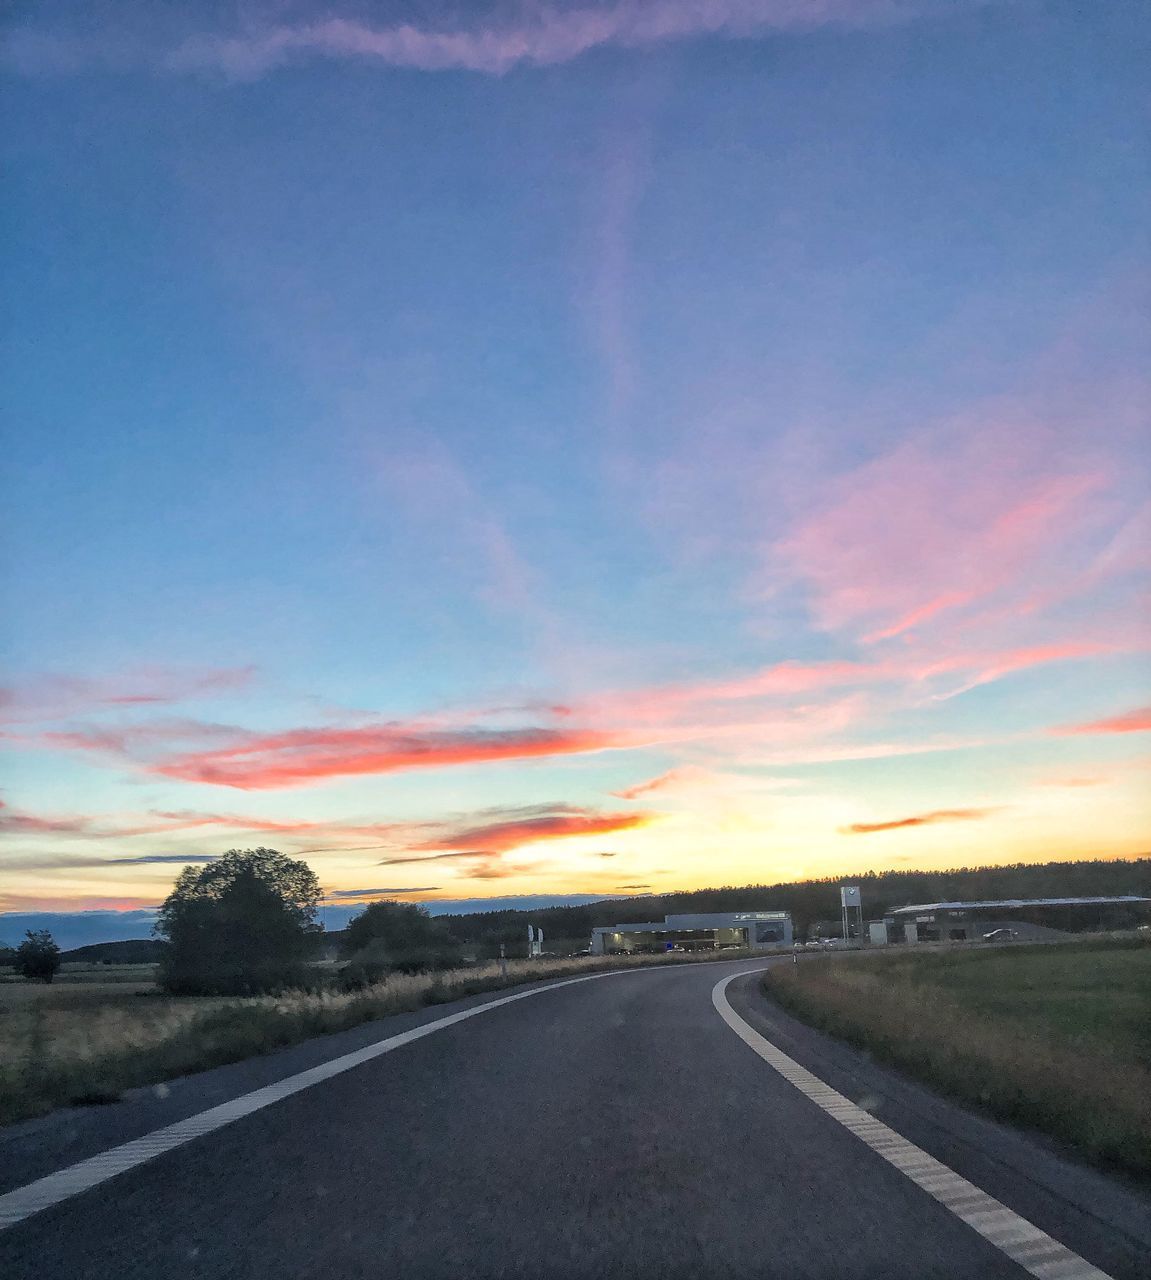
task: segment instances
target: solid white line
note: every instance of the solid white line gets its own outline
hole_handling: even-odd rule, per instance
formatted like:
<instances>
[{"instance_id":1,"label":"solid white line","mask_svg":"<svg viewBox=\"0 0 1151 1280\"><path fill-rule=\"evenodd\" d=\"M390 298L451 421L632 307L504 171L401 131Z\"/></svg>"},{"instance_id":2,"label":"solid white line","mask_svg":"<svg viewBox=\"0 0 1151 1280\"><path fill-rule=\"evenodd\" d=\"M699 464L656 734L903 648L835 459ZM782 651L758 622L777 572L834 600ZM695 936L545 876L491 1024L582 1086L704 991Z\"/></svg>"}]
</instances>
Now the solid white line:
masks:
<instances>
[{"instance_id":1,"label":"solid white line","mask_svg":"<svg viewBox=\"0 0 1151 1280\"><path fill-rule=\"evenodd\" d=\"M1038 1280L1112 1280L1109 1276L1069 1250L844 1097L775 1046L735 1012L725 995L727 986L739 973L721 979L712 990L713 1005L730 1028L755 1052L789 1082L883 1158Z\"/></svg>"},{"instance_id":2,"label":"solid white line","mask_svg":"<svg viewBox=\"0 0 1151 1280\"><path fill-rule=\"evenodd\" d=\"M502 1006L577 983L666 967L652 965L581 976L505 996L435 1020L334 1059L103 1152L0 1196L0 1232L31 1216L132 1169L164 1153L217 1130L292 1095L431 1034Z\"/></svg>"}]
</instances>

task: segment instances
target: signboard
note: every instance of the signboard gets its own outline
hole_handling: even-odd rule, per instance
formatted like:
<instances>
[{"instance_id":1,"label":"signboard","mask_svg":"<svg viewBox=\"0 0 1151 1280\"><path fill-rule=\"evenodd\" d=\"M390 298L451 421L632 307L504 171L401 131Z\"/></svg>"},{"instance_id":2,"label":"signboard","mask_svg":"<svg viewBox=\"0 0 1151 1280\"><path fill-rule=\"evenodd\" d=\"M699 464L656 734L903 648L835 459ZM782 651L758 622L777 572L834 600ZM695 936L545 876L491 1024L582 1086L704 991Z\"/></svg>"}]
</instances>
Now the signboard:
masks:
<instances>
[{"instance_id":1,"label":"signboard","mask_svg":"<svg viewBox=\"0 0 1151 1280\"><path fill-rule=\"evenodd\" d=\"M845 885L840 888L842 906L847 907L852 906L857 907L861 905L861 893L860 886L856 885Z\"/></svg>"}]
</instances>

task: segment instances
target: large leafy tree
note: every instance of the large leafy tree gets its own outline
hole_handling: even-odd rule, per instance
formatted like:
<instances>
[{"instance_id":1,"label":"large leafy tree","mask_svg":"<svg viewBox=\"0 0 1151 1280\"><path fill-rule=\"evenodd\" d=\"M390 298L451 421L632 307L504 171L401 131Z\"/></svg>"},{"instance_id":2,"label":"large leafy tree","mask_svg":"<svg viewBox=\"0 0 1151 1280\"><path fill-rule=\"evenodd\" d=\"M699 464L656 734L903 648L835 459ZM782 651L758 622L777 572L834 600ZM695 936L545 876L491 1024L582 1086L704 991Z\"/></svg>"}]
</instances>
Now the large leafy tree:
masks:
<instances>
[{"instance_id":1,"label":"large leafy tree","mask_svg":"<svg viewBox=\"0 0 1151 1280\"><path fill-rule=\"evenodd\" d=\"M459 959L459 948L444 923L431 917L426 908L419 905L384 899L371 904L348 924L343 941L343 952L353 960L348 977L372 980L390 969L412 972L443 967Z\"/></svg>"},{"instance_id":2,"label":"large leafy tree","mask_svg":"<svg viewBox=\"0 0 1151 1280\"><path fill-rule=\"evenodd\" d=\"M51 983L62 962L60 950L49 930L30 930L17 948L15 954L15 964L18 971L26 978Z\"/></svg>"},{"instance_id":3,"label":"large leafy tree","mask_svg":"<svg viewBox=\"0 0 1151 1280\"><path fill-rule=\"evenodd\" d=\"M308 977L307 963L314 953L321 930L315 921L322 890L307 863L289 858L275 850L262 848L229 851L203 868L185 867L160 912L154 931L169 943L161 962L160 981L167 991L182 994L257 994L303 985Z\"/></svg>"}]
</instances>

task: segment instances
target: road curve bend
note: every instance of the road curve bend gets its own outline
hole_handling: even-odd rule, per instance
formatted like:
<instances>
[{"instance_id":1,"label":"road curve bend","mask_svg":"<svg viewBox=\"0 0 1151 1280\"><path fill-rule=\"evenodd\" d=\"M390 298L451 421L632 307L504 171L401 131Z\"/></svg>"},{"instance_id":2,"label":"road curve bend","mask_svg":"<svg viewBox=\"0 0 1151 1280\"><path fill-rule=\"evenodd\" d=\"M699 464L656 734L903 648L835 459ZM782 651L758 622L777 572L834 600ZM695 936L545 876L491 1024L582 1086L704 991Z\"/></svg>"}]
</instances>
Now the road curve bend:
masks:
<instances>
[{"instance_id":1,"label":"road curve bend","mask_svg":"<svg viewBox=\"0 0 1151 1280\"><path fill-rule=\"evenodd\" d=\"M8 1280L352 1278L398 1275L408 1280L657 1276L814 1280L870 1276L989 1280L1035 1276L1043 1280L1134 1280L1150 1267L1129 1248L1106 1258L1029 1221L1023 1207L995 1199L899 1133L893 1113L882 1124L751 1026L735 1004L752 999L761 960L585 976L402 1016L184 1082L161 1103L145 1093L97 1113L69 1112L0 1134L0 1273Z\"/></svg>"}]
</instances>

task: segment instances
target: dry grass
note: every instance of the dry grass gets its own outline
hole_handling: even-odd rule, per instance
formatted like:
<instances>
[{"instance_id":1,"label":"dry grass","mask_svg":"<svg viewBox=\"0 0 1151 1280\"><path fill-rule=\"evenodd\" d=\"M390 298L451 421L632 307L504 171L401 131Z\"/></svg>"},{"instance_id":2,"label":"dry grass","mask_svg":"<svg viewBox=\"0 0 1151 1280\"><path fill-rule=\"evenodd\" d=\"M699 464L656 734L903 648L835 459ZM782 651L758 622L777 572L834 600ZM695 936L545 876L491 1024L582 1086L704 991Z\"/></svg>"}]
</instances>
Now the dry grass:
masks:
<instances>
[{"instance_id":1,"label":"dry grass","mask_svg":"<svg viewBox=\"0 0 1151 1280\"><path fill-rule=\"evenodd\" d=\"M292 992L283 996L236 999L169 997L116 984L0 986L0 1124L36 1115L68 1103L112 1101L126 1088L150 1084L260 1054L321 1034L338 1031L386 1016L526 982L655 964L681 964L714 957L687 955L509 961L506 979L496 964L423 975L397 975L359 991ZM733 952L724 958L740 959L745 953Z\"/></svg>"},{"instance_id":2,"label":"dry grass","mask_svg":"<svg viewBox=\"0 0 1151 1280\"><path fill-rule=\"evenodd\" d=\"M1009 1122L1031 1126L1070 1143L1089 1159L1151 1177L1151 946L1138 942L1100 941L1080 944L999 949L816 958L770 971L763 980L767 992L800 1017Z\"/></svg>"}]
</instances>

